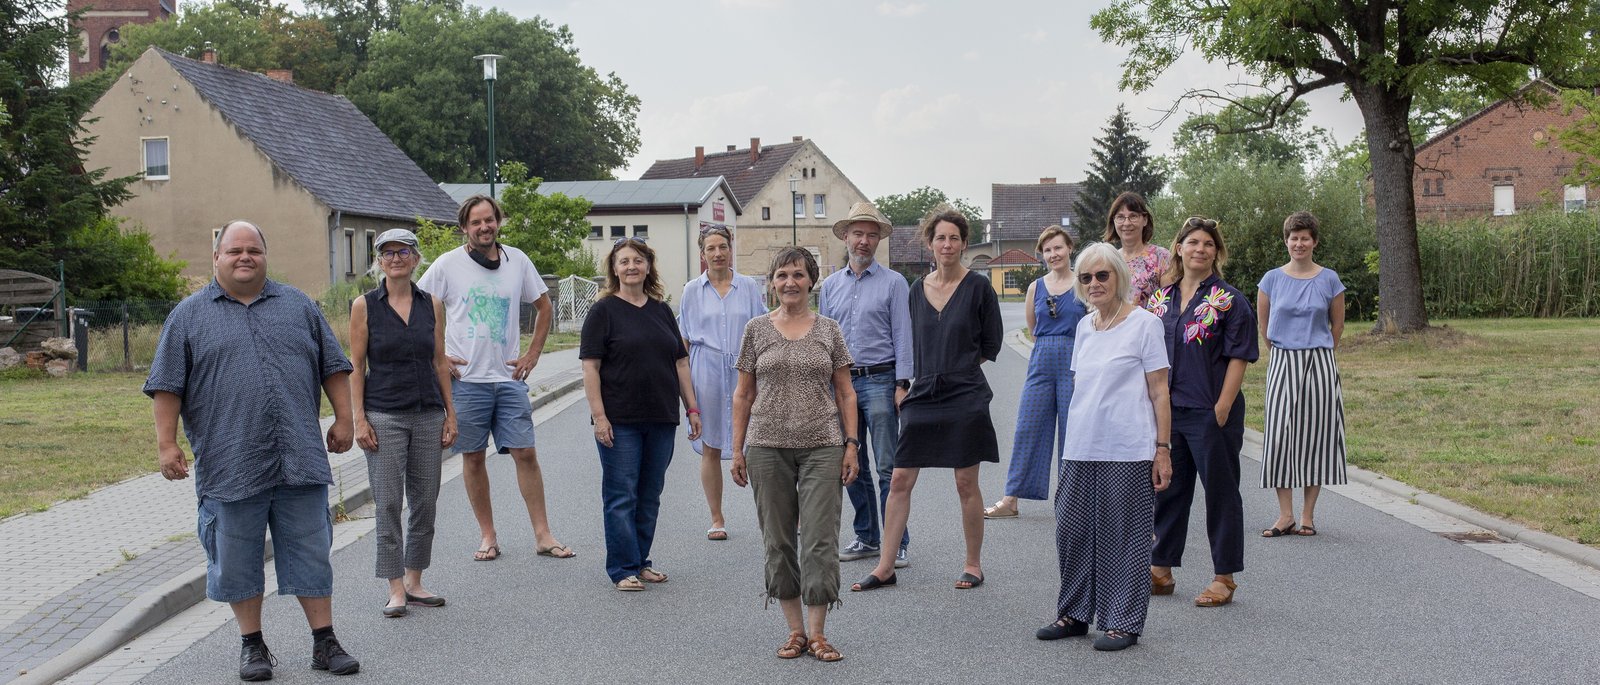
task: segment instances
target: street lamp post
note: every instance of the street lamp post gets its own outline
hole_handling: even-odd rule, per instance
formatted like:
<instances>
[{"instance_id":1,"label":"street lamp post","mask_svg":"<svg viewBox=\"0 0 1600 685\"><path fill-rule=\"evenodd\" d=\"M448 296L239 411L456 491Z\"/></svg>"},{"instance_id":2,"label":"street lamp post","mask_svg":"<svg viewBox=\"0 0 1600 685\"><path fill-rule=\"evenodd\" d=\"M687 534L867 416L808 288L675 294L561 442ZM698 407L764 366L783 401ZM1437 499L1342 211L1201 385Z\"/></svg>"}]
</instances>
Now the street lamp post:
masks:
<instances>
[{"instance_id":1,"label":"street lamp post","mask_svg":"<svg viewBox=\"0 0 1600 685\"><path fill-rule=\"evenodd\" d=\"M489 194L491 198L495 197L498 178L498 169L495 139L495 120L494 87L497 76L497 60L502 56L497 54L484 54L473 57L483 63L483 77L487 85L489 167L488 172Z\"/></svg>"},{"instance_id":2,"label":"street lamp post","mask_svg":"<svg viewBox=\"0 0 1600 685\"><path fill-rule=\"evenodd\" d=\"M788 178L791 194L791 204L794 205L792 225L792 245L798 247L797 232L797 222L800 212L803 211L803 205L798 202L797 187L800 180L796 177L792 176Z\"/></svg>"}]
</instances>

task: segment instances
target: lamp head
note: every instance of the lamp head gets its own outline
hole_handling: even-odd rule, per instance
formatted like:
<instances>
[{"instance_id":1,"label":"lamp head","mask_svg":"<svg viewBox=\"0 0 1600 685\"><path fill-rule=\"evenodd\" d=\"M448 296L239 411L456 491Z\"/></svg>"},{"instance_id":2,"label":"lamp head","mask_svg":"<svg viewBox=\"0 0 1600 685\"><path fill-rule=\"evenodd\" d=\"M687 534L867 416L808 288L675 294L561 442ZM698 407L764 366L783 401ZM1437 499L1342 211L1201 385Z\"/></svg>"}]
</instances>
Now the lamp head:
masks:
<instances>
[{"instance_id":1,"label":"lamp head","mask_svg":"<svg viewBox=\"0 0 1600 685\"><path fill-rule=\"evenodd\" d=\"M483 62L484 80L491 81L497 79L497 60L502 56L497 54L484 54L473 57Z\"/></svg>"}]
</instances>

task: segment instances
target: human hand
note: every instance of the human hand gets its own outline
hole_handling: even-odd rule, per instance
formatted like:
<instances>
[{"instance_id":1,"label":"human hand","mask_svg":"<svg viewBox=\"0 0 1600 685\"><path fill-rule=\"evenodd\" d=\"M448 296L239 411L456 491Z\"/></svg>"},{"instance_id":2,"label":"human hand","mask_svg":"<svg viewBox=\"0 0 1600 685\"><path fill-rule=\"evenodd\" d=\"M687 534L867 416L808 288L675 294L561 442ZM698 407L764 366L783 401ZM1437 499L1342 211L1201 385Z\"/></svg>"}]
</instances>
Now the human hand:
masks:
<instances>
[{"instance_id":1,"label":"human hand","mask_svg":"<svg viewBox=\"0 0 1600 685\"><path fill-rule=\"evenodd\" d=\"M857 450L854 444L847 444L844 449L844 453L842 461L842 484L847 486L853 482L859 475L859 462Z\"/></svg>"},{"instance_id":2,"label":"human hand","mask_svg":"<svg viewBox=\"0 0 1600 685\"><path fill-rule=\"evenodd\" d=\"M452 445L458 434L458 430L456 418L454 414L447 414L444 420L441 433L441 447L448 447Z\"/></svg>"},{"instance_id":3,"label":"human hand","mask_svg":"<svg viewBox=\"0 0 1600 685\"><path fill-rule=\"evenodd\" d=\"M357 444L365 450L372 451L377 449L378 445L375 433L368 421L362 419L355 422L355 440Z\"/></svg>"},{"instance_id":4,"label":"human hand","mask_svg":"<svg viewBox=\"0 0 1600 685\"><path fill-rule=\"evenodd\" d=\"M351 448L353 440L353 426L349 418L342 419L336 418L326 434L326 445L329 453L342 453L347 451Z\"/></svg>"},{"instance_id":5,"label":"human hand","mask_svg":"<svg viewBox=\"0 0 1600 685\"><path fill-rule=\"evenodd\" d=\"M525 380L537 364L542 352L536 349L531 349L524 355L516 359L506 362L507 366L513 367L513 379L520 381Z\"/></svg>"},{"instance_id":6,"label":"human hand","mask_svg":"<svg viewBox=\"0 0 1600 685\"><path fill-rule=\"evenodd\" d=\"M168 480L179 480L186 479L189 475L188 463L182 449L175 444L158 448L158 461L160 473Z\"/></svg>"},{"instance_id":7,"label":"human hand","mask_svg":"<svg viewBox=\"0 0 1600 685\"><path fill-rule=\"evenodd\" d=\"M1217 404L1214 409L1217 423L1219 427L1225 426L1229 418L1231 411L1231 402L1223 401Z\"/></svg>"},{"instance_id":8,"label":"human hand","mask_svg":"<svg viewBox=\"0 0 1600 685\"><path fill-rule=\"evenodd\" d=\"M702 426L701 418L699 414L691 414L687 416L690 424L690 430L688 436L688 440L695 440L699 438L701 434Z\"/></svg>"},{"instance_id":9,"label":"human hand","mask_svg":"<svg viewBox=\"0 0 1600 685\"><path fill-rule=\"evenodd\" d=\"M1154 488L1157 492L1164 491L1171 484L1172 472L1171 460L1168 448L1159 446L1156 451L1152 467L1152 480Z\"/></svg>"},{"instance_id":10,"label":"human hand","mask_svg":"<svg viewBox=\"0 0 1600 685\"><path fill-rule=\"evenodd\" d=\"M894 395L894 400L897 411L907 394L908 390L897 386Z\"/></svg>"},{"instance_id":11,"label":"human hand","mask_svg":"<svg viewBox=\"0 0 1600 685\"><path fill-rule=\"evenodd\" d=\"M748 477L745 457L741 451L735 450L730 471L733 482L740 487L746 487L748 484Z\"/></svg>"},{"instance_id":12,"label":"human hand","mask_svg":"<svg viewBox=\"0 0 1600 685\"><path fill-rule=\"evenodd\" d=\"M451 365L450 369L451 377L458 380L461 376L461 371L459 367L467 365L469 363L466 359L453 355L447 355L447 358Z\"/></svg>"},{"instance_id":13,"label":"human hand","mask_svg":"<svg viewBox=\"0 0 1600 685\"><path fill-rule=\"evenodd\" d=\"M598 443L608 448L613 447L613 432L612 427L608 419L604 417L595 417L593 421L595 438Z\"/></svg>"}]
</instances>

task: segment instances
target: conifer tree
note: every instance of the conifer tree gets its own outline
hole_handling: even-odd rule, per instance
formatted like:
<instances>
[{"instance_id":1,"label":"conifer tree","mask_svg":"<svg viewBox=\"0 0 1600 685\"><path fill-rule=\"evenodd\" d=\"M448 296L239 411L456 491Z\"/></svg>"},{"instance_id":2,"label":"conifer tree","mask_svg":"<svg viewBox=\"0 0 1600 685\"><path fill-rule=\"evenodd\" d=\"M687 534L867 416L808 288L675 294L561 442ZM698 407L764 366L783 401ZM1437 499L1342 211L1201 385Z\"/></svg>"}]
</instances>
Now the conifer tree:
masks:
<instances>
[{"instance_id":1,"label":"conifer tree","mask_svg":"<svg viewBox=\"0 0 1600 685\"><path fill-rule=\"evenodd\" d=\"M1084 241L1098 240L1109 208L1116 196L1125 191L1135 191L1149 199L1160 192L1166 181L1165 174L1147 154L1149 143L1132 132L1132 124L1124 107L1119 104L1116 113L1103 130L1103 135L1094 140L1093 158L1084 183L1084 189L1075 207Z\"/></svg>"}]
</instances>

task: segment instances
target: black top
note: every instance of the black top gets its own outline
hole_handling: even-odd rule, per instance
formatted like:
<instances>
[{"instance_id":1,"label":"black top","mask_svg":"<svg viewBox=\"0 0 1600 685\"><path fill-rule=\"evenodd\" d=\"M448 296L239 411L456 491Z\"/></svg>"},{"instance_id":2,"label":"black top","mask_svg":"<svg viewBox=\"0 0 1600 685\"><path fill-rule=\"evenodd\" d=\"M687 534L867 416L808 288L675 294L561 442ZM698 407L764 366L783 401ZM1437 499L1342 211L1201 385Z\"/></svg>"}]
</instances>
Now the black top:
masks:
<instances>
[{"instance_id":1,"label":"black top","mask_svg":"<svg viewBox=\"0 0 1600 685\"><path fill-rule=\"evenodd\" d=\"M1002 345L1003 331L997 297L987 278L970 271L952 293L943 310L935 310L926 298L922 278L911 285L909 297L913 336L915 379L900 408L901 435L894 461L896 468L965 468L981 462L998 462L997 439L988 409L993 393L981 368L982 362L996 360Z\"/></svg>"},{"instance_id":2,"label":"black top","mask_svg":"<svg viewBox=\"0 0 1600 685\"><path fill-rule=\"evenodd\" d=\"M434 366L435 346L435 320L431 297L412 283L411 288L413 299L409 324L403 320L387 301L387 289L382 284L365 294L367 310L368 344L368 366L364 390L363 405L366 410L389 411L414 411L443 408L437 373Z\"/></svg>"},{"instance_id":3,"label":"black top","mask_svg":"<svg viewBox=\"0 0 1600 685\"><path fill-rule=\"evenodd\" d=\"M1220 397L1229 363L1234 358L1254 363L1259 357L1256 317L1248 299L1238 290L1213 274L1202 280L1190 302L1180 304L1181 294L1179 283L1159 288L1149 300L1146 309L1162 318L1169 355L1170 371L1171 407L1210 409L1225 398Z\"/></svg>"},{"instance_id":4,"label":"black top","mask_svg":"<svg viewBox=\"0 0 1600 685\"><path fill-rule=\"evenodd\" d=\"M687 356L675 318L669 306L658 300L650 299L640 308L616 296L608 296L591 305L582 328L579 352L580 359L598 359L602 402L608 420L613 423L679 423L679 386L675 361Z\"/></svg>"},{"instance_id":5,"label":"black top","mask_svg":"<svg viewBox=\"0 0 1600 685\"><path fill-rule=\"evenodd\" d=\"M924 376L977 369L983 362L996 360L1003 343L1003 330L997 296L986 278L970 270L952 293L943 310L936 310L926 298L921 277L910 287L910 310L913 330L914 366L918 381Z\"/></svg>"}]
</instances>

